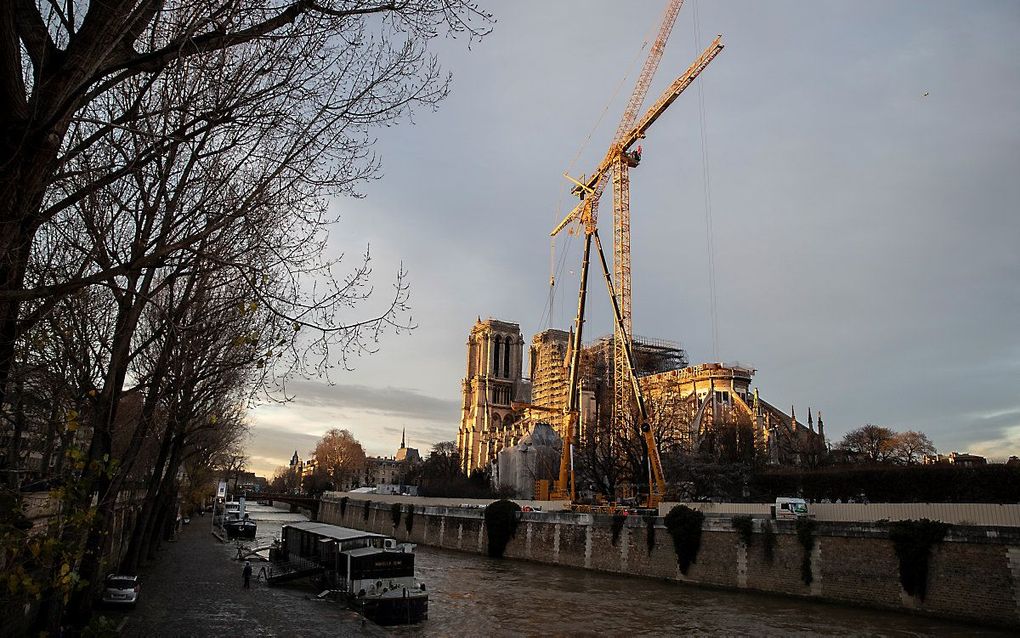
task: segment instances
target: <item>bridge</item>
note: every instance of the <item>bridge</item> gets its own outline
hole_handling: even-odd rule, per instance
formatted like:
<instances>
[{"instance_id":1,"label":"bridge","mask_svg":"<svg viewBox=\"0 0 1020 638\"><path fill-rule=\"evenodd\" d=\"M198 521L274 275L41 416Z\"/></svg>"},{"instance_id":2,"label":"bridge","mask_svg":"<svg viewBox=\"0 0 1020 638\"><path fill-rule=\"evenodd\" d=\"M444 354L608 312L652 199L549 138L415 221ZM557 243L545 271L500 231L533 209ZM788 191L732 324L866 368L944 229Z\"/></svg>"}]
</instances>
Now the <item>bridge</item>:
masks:
<instances>
[{"instance_id":1,"label":"bridge","mask_svg":"<svg viewBox=\"0 0 1020 638\"><path fill-rule=\"evenodd\" d=\"M320 501L318 497L299 494L295 494L264 492L247 491L243 495L247 501L269 501L270 506L273 502L281 502L294 506L310 510L312 520L317 520L318 516Z\"/></svg>"}]
</instances>

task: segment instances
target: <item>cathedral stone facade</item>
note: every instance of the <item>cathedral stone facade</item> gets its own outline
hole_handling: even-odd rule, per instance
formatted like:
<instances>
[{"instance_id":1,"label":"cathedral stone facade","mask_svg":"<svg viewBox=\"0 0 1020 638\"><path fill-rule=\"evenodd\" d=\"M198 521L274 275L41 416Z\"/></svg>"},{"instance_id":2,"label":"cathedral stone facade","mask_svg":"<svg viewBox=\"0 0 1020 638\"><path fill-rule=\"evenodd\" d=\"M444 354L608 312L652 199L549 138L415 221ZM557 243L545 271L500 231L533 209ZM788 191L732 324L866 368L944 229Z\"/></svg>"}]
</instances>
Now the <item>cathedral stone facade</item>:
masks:
<instances>
[{"instance_id":1,"label":"cathedral stone facade","mask_svg":"<svg viewBox=\"0 0 1020 638\"><path fill-rule=\"evenodd\" d=\"M518 324L490 319L483 321L479 318L472 328L467 341L467 374L462 383L462 414L457 443L463 469L468 473L484 466L496 455L499 441L491 434L505 432L506 425L516 421L513 404L531 402L531 384L522 377L524 341Z\"/></svg>"},{"instance_id":2,"label":"cathedral stone facade","mask_svg":"<svg viewBox=\"0 0 1020 638\"><path fill-rule=\"evenodd\" d=\"M798 465L816 462L826 451L822 419L819 413L817 431L809 408L807 425L798 422L792 408L789 415L763 400L751 385L755 369L713 362L689 367L685 352L675 344L659 340L635 339L634 348L640 385L663 452L708 455L721 461L750 460L782 465ZM457 443L464 472L495 466L500 451L518 446L540 425L547 425L563 439L569 380L568 363L573 345L573 332L549 329L534 336L529 349L530 379L523 377L523 338L518 323L479 318L471 329L467 343L467 373L462 383L462 411ZM598 426L612 417L612 338L605 338L583 348L579 373L579 441L599 433Z\"/></svg>"}]
</instances>

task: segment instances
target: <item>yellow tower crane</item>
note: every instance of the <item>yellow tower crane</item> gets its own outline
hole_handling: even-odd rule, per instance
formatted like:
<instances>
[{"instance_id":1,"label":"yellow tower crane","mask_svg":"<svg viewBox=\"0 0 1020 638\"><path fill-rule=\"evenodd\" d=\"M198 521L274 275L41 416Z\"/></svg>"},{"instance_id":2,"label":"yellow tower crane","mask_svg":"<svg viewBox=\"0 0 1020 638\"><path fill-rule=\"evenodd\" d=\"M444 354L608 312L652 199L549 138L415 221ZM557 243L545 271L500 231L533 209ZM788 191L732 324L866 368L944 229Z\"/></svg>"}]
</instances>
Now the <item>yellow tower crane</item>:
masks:
<instances>
[{"instance_id":1,"label":"yellow tower crane","mask_svg":"<svg viewBox=\"0 0 1020 638\"><path fill-rule=\"evenodd\" d=\"M647 130L722 50L721 35L716 38L683 74L678 76L637 122L617 135L603 159L587 179L578 180L568 177L575 185L575 190L582 198L575 208L552 230L551 235L555 235L574 220L580 221L585 235L578 306L569 369L569 389L559 476L552 498L577 500L572 459L573 440L579 419L578 379L591 244L594 239L614 312L614 350L618 341L622 356L614 354L614 358L623 365L623 379L613 378L617 388L628 388L632 392L638 408L638 427L646 445L649 461L649 484L648 507L656 506L666 489L657 447L635 371L629 317L630 299L629 170L640 162L640 154L631 150L632 146L646 134ZM598 199L611 171L614 176L614 228L617 286L610 274L597 227ZM640 77L631 103L640 92L639 106L647 89L649 78ZM624 414L616 411L615 399L623 393L618 389L614 391L614 418L618 425ZM672 24L664 31L667 37ZM649 56L657 55L654 47ZM619 369L614 366L614 377Z\"/></svg>"}]
</instances>

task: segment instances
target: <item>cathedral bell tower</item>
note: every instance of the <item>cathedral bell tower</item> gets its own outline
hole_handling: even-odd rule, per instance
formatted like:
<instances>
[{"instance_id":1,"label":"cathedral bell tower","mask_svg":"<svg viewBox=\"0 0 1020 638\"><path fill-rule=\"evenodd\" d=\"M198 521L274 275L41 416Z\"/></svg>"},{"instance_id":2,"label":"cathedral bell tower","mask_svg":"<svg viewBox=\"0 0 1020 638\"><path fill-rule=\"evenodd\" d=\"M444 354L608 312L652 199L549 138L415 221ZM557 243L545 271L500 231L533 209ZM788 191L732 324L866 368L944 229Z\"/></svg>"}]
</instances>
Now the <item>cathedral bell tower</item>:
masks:
<instances>
[{"instance_id":1,"label":"cathedral bell tower","mask_svg":"<svg viewBox=\"0 0 1020 638\"><path fill-rule=\"evenodd\" d=\"M530 402L530 385L522 379L523 339L518 324L491 319L483 320L479 318L471 329L467 343L466 375L462 382L462 412L457 441L462 470L468 473L485 466L498 452L500 430L513 421L511 402Z\"/></svg>"}]
</instances>

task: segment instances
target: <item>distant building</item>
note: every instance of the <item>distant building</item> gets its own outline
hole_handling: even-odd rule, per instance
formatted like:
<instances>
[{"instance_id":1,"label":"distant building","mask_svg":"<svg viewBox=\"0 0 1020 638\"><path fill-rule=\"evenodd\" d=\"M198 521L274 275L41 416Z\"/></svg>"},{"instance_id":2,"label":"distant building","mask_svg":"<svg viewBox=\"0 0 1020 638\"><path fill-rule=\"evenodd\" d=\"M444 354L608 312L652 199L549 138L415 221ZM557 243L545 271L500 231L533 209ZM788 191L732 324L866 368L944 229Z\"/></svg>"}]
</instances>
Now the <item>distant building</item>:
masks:
<instances>
[{"instance_id":1,"label":"distant building","mask_svg":"<svg viewBox=\"0 0 1020 638\"><path fill-rule=\"evenodd\" d=\"M401 463L405 462L410 463L417 463L421 462L421 457L417 448L407 448L405 442L406 429L402 429L402 433L401 444L395 456L395 460Z\"/></svg>"},{"instance_id":2,"label":"distant building","mask_svg":"<svg viewBox=\"0 0 1020 638\"><path fill-rule=\"evenodd\" d=\"M216 484L221 480L226 481L231 494L246 492L254 492L266 490L268 486L268 481L265 477L257 476L254 472L242 471L237 472L233 472L228 475L221 475L215 478Z\"/></svg>"},{"instance_id":3,"label":"distant building","mask_svg":"<svg viewBox=\"0 0 1020 638\"><path fill-rule=\"evenodd\" d=\"M987 465L987 459L982 456L956 452L955 451L945 455L941 454L935 455L925 456L923 460L923 464L952 464L964 467L973 467Z\"/></svg>"},{"instance_id":4,"label":"distant building","mask_svg":"<svg viewBox=\"0 0 1020 638\"><path fill-rule=\"evenodd\" d=\"M316 460L314 456L306 461L302 461L299 456L296 449L290 461L289 466L291 469L301 481L314 474L317 464Z\"/></svg>"},{"instance_id":5,"label":"distant building","mask_svg":"<svg viewBox=\"0 0 1020 638\"><path fill-rule=\"evenodd\" d=\"M390 493L401 493L399 486L404 485L409 471L422 461L418 448L410 448L406 446L406 430L402 430L401 444L396 453L393 457L368 457L364 473L362 477L362 484L368 486L377 486L386 485L391 487Z\"/></svg>"}]
</instances>

